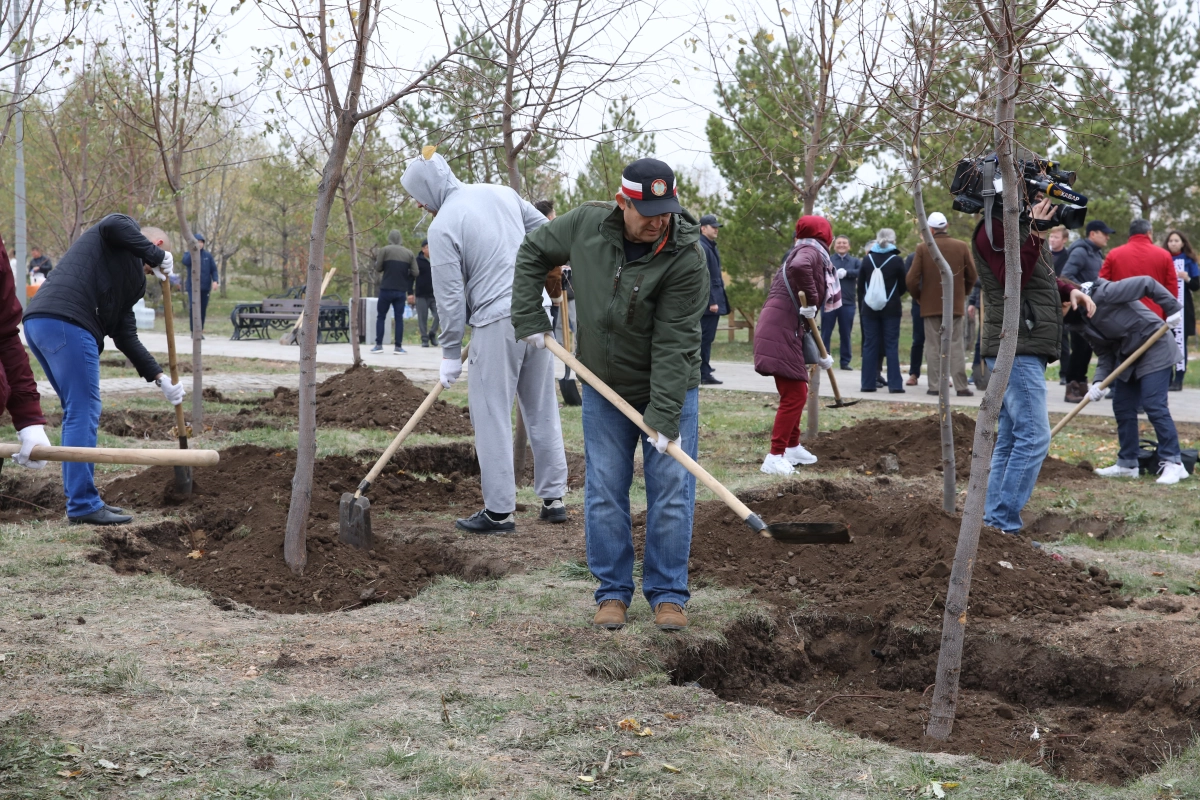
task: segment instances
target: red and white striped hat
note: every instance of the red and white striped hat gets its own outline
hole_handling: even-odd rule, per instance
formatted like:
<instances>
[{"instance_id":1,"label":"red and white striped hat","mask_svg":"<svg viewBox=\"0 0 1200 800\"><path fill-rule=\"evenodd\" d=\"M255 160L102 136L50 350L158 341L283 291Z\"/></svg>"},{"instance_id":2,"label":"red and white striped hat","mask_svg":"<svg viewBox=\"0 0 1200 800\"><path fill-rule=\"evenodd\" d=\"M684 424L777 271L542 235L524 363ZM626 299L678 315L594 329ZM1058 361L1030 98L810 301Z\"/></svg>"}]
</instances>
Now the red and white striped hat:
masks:
<instances>
[{"instance_id":1,"label":"red and white striped hat","mask_svg":"<svg viewBox=\"0 0 1200 800\"><path fill-rule=\"evenodd\" d=\"M663 162L655 159L645 158L631 163L624 170L622 175L621 192L632 201L635 209L643 216L655 216L667 213L682 213L683 209L678 201L675 177L670 167Z\"/></svg>"}]
</instances>

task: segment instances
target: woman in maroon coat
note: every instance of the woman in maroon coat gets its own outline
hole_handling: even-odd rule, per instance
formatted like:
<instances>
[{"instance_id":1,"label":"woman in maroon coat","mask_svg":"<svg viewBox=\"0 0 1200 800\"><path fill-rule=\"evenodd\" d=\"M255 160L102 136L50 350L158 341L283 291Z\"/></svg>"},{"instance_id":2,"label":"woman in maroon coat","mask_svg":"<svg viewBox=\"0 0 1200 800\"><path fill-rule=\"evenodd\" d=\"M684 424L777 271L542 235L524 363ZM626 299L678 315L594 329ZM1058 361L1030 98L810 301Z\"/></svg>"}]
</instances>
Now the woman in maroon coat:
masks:
<instances>
[{"instance_id":1,"label":"woman in maroon coat","mask_svg":"<svg viewBox=\"0 0 1200 800\"><path fill-rule=\"evenodd\" d=\"M774 377L780 399L772 432L771 448L760 469L767 474L791 474L795 465L815 463L818 459L800 444L800 421L808 396L808 371L804 356L803 337L807 329L805 317L812 318L827 301L827 273L832 274L828 250L833 238L830 224L825 218L805 215L796 222L796 242L773 280L755 328L754 345L755 370L760 374ZM804 294L807 308L798 309L799 292ZM828 369L833 364L829 361L817 366Z\"/></svg>"},{"instance_id":2,"label":"woman in maroon coat","mask_svg":"<svg viewBox=\"0 0 1200 800\"><path fill-rule=\"evenodd\" d=\"M22 311L8 255L2 239L0 239L0 413L7 410L18 435L21 450L12 457L21 466L39 469L45 466L45 461L32 461L29 456L34 446L51 444L43 429L46 422L40 404L40 397L27 353L20 337L19 329L22 319Z\"/></svg>"}]
</instances>

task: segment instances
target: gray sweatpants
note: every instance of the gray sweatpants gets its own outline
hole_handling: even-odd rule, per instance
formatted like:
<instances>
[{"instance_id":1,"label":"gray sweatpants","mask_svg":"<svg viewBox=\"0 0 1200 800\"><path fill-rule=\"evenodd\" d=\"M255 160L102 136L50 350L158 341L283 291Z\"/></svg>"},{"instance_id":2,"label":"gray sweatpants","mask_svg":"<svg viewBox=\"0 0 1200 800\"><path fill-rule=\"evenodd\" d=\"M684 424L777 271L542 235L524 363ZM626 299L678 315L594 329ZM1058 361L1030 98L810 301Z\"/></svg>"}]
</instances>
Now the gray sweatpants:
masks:
<instances>
[{"instance_id":1,"label":"gray sweatpants","mask_svg":"<svg viewBox=\"0 0 1200 800\"><path fill-rule=\"evenodd\" d=\"M468 389L470 414L475 433L476 449L481 469L481 480L485 506L490 511L502 514L514 512L516 504L516 482L513 459L512 404L515 396L519 404L534 458L534 485L537 495L544 499L562 497L566 492L567 468L554 381L554 356L548 351L517 341L509 316L480 327L472 327L468 360Z\"/></svg>"}]
</instances>

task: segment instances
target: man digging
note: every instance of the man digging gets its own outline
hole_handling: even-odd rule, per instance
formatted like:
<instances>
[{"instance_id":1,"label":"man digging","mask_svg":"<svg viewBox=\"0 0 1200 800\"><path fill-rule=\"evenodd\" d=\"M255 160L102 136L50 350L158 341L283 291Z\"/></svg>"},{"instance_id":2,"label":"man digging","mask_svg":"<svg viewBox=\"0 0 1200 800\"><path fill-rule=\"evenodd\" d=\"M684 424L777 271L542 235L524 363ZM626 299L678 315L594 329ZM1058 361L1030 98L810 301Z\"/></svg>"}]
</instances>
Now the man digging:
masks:
<instances>
[{"instance_id":1,"label":"man digging","mask_svg":"<svg viewBox=\"0 0 1200 800\"><path fill-rule=\"evenodd\" d=\"M512 290L513 322L517 339L540 349L551 326L541 305L541 290L548 274L558 265L570 262L576 291L579 360L644 415L645 423L658 432L657 440L642 442L647 505L643 590L661 630L680 630L687 626L688 570L695 497L695 478L665 450L672 439L694 459L697 453L700 370L701 318L710 300L710 274L699 241L699 225L677 202L674 172L662 161L641 158L625 168L615 202L588 202L530 233L520 247ZM582 416L586 461L585 525L588 567L599 580L593 625L611 630L622 628L633 596L634 551L629 500L640 429L592 387L584 385Z\"/></svg>"},{"instance_id":2,"label":"man digging","mask_svg":"<svg viewBox=\"0 0 1200 800\"><path fill-rule=\"evenodd\" d=\"M550 352L517 340L510 314L514 265L519 245L526 233L546 223L546 217L507 186L460 183L442 156L433 153L411 161L401 179L403 187L434 219L427 232L433 285L443 330L437 338L442 350L440 381L447 388L461 376L462 340L466 324L473 326L469 352L468 399L480 469L485 508L455 524L461 530L483 534L515 531L516 483L513 454L512 405L516 396L534 454L534 487L542 502L539 518L558 524L568 519L562 499L567 486L567 469L554 384L554 363ZM550 322L539 295L538 305L542 326L548 330Z\"/></svg>"}]
</instances>

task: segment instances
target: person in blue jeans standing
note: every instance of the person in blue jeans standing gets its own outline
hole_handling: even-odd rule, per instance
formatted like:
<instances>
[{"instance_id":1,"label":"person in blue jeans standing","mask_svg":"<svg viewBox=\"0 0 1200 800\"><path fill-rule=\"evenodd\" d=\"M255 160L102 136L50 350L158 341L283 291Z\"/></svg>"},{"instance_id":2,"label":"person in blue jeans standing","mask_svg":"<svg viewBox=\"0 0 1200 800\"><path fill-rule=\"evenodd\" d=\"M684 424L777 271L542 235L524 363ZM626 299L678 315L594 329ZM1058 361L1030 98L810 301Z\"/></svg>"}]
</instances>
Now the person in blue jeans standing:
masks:
<instances>
[{"instance_id":1,"label":"person in blue jeans standing","mask_svg":"<svg viewBox=\"0 0 1200 800\"><path fill-rule=\"evenodd\" d=\"M109 336L147 382L154 382L172 405L180 405L184 396L183 384L172 384L138 338L133 305L145 295L146 275L152 271L160 281L172 276L172 254L163 250L167 235L157 228L142 228L128 215L110 214L80 236L28 304L23 321L26 340L59 397L63 410L61 446L96 447L101 408L100 383L100 356L105 336ZM69 523L105 525L128 523L133 517L103 501L94 483L94 463L63 463L62 470Z\"/></svg>"},{"instance_id":2,"label":"person in blue jeans standing","mask_svg":"<svg viewBox=\"0 0 1200 800\"><path fill-rule=\"evenodd\" d=\"M206 248L206 239L203 234L198 233L194 235L200 249L201 270L200 275L200 307L201 331L203 332L206 322L206 317L211 291L220 287L217 266L211 254ZM189 299L189 323L190 329L194 329L193 318L190 309L195 308L192 301L191 252L186 252L183 257L182 262L185 268L184 287Z\"/></svg>"},{"instance_id":3,"label":"person in blue jeans standing","mask_svg":"<svg viewBox=\"0 0 1200 800\"><path fill-rule=\"evenodd\" d=\"M393 229L388 235L389 243L380 249L376 256L375 267L380 276L376 315L375 345L370 352L381 352L389 307L393 310L395 328L394 353L401 354L406 353L402 345L404 333L404 310L408 296L413 294L414 281L419 275L419 266L413 252L402 245L401 232Z\"/></svg>"},{"instance_id":4,"label":"person in blue jeans standing","mask_svg":"<svg viewBox=\"0 0 1200 800\"><path fill-rule=\"evenodd\" d=\"M887 384L890 393L905 393L898 353L901 318L903 313L902 298L906 293L906 269L895 243L896 235L893 229L884 228L877 231L877 240L861 262L856 289L863 339L861 391L876 392L879 366L885 357L887 362ZM882 280L883 294L877 298L868 291L874 274L878 271Z\"/></svg>"},{"instance_id":5,"label":"person in blue jeans standing","mask_svg":"<svg viewBox=\"0 0 1200 800\"><path fill-rule=\"evenodd\" d=\"M852 351L852 332L855 315L855 304L852 299L856 296L856 286L861 263L859 259L849 254L851 245L848 236L840 235L835 238L830 259L836 275L840 282L843 301L839 308L831 312L821 311L820 329L826 352L832 354L832 338L835 325L838 329L840 337L839 360L841 369L847 370L851 369Z\"/></svg>"}]
</instances>

